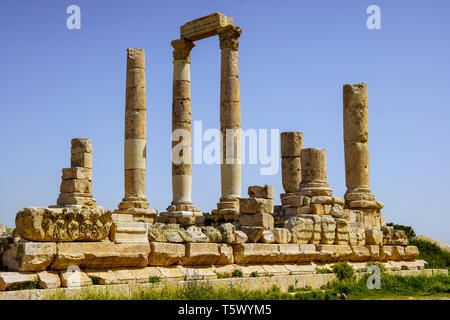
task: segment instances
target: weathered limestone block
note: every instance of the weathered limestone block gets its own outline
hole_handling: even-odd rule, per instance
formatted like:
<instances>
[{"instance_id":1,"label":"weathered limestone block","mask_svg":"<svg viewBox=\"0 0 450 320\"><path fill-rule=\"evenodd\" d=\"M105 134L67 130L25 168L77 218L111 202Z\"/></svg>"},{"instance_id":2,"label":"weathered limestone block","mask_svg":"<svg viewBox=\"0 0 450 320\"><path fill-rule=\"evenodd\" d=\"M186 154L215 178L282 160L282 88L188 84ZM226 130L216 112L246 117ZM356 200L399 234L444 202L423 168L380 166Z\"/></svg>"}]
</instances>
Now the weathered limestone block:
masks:
<instances>
[{"instance_id":1,"label":"weathered limestone block","mask_svg":"<svg viewBox=\"0 0 450 320\"><path fill-rule=\"evenodd\" d=\"M117 221L112 224L110 235L110 240L116 243L148 243L148 233L147 224L142 222L119 222Z\"/></svg>"},{"instance_id":2,"label":"weathered limestone block","mask_svg":"<svg viewBox=\"0 0 450 320\"><path fill-rule=\"evenodd\" d=\"M233 24L233 18L225 16L221 13L216 12L210 15L196 19L186 23L180 27L180 37L186 39L193 41L199 40L208 37L212 36L217 35L219 29Z\"/></svg>"},{"instance_id":3,"label":"weathered limestone block","mask_svg":"<svg viewBox=\"0 0 450 320\"><path fill-rule=\"evenodd\" d=\"M348 212L347 212L343 209L343 205L339 204L334 204L331 209L329 214L334 218L339 219L348 219Z\"/></svg>"},{"instance_id":4,"label":"weathered limestone block","mask_svg":"<svg viewBox=\"0 0 450 320\"><path fill-rule=\"evenodd\" d=\"M221 233L223 242L229 244L233 244L235 241L235 236L236 228L233 224L229 223L226 223L219 226L218 229Z\"/></svg>"},{"instance_id":5,"label":"weathered limestone block","mask_svg":"<svg viewBox=\"0 0 450 320\"><path fill-rule=\"evenodd\" d=\"M296 191L301 181L301 157L286 157L282 159L282 180L283 188L286 193L292 193Z\"/></svg>"},{"instance_id":6,"label":"weathered limestone block","mask_svg":"<svg viewBox=\"0 0 450 320\"><path fill-rule=\"evenodd\" d=\"M164 225L162 228L162 232L168 242L175 243L182 243L186 240L182 237L180 232L182 232L179 224L168 224L168 225Z\"/></svg>"},{"instance_id":7,"label":"weathered limestone block","mask_svg":"<svg viewBox=\"0 0 450 320\"><path fill-rule=\"evenodd\" d=\"M19 287L27 284L34 281L37 277L35 273L33 272L0 272L0 291L3 291L11 287Z\"/></svg>"},{"instance_id":8,"label":"weathered limestone block","mask_svg":"<svg viewBox=\"0 0 450 320\"><path fill-rule=\"evenodd\" d=\"M336 224L334 219L330 216L323 216L322 218L321 239L321 243L326 244L333 244L335 240L336 232Z\"/></svg>"},{"instance_id":9,"label":"weathered limestone block","mask_svg":"<svg viewBox=\"0 0 450 320\"><path fill-rule=\"evenodd\" d=\"M365 243L365 232L364 223L358 222L350 222L349 225L349 244L352 245L364 245Z\"/></svg>"},{"instance_id":10,"label":"weathered limestone block","mask_svg":"<svg viewBox=\"0 0 450 320\"><path fill-rule=\"evenodd\" d=\"M218 265L222 265L233 264L234 262L234 257L233 248L231 245L225 244L219 244L219 250L220 256L217 262L215 263Z\"/></svg>"},{"instance_id":11,"label":"weathered limestone block","mask_svg":"<svg viewBox=\"0 0 450 320\"><path fill-rule=\"evenodd\" d=\"M185 279L185 274L183 268L180 267L182 266L174 266L166 267L158 266L157 268L161 273L161 277L160 277L162 281L180 281Z\"/></svg>"},{"instance_id":12,"label":"weathered limestone block","mask_svg":"<svg viewBox=\"0 0 450 320\"><path fill-rule=\"evenodd\" d=\"M58 272L52 271L41 271L36 273L39 279L39 287L42 289L46 289L57 288L61 286L61 281Z\"/></svg>"},{"instance_id":13,"label":"weathered limestone block","mask_svg":"<svg viewBox=\"0 0 450 320\"><path fill-rule=\"evenodd\" d=\"M134 268L129 270L133 277L135 278L137 283L148 283L150 277L159 277L161 276L161 272L155 267L147 267L143 268Z\"/></svg>"},{"instance_id":14,"label":"weathered limestone block","mask_svg":"<svg viewBox=\"0 0 450 320\"><path fill-rule=\"evenodd\" d=\"M335 219L336 225L336 231L335 244L342 245L350 244L349 243L349 222L345 219Z\"/></svg>"},{"instance_id":15,"label":"weathered limestone block","mask_svg":"<svg viewBox=\"0 0 450 320\"><path fill-rule=\"evenodd\" d=\"M272 230L274 227L274 220L273 215L272 215L268 213L256 213L254 214L241 214L239 217L239 222L240 222L242 226L255 227L262 227L267 230Z\"/></svg>"},{"instance_id":16,"label":"weathered limestone block","mask_svg":"<svg viewBox=\"0 0 450 320\"><path fill-rule=\"evenodd\" d=\"M69 180L64 180L61 182L60 191L62 193L91 193L92 191L91 185L91 181L90 181L86 179L67 179Z\"/></svg>"},{"instance_id":17,"label":"weathered limestone block","mask_svg":"<svg viewBox=\"0 0 450 320\"><path fill-rule=\"evenodd\" d=\"M291 234L289 230L285 228L275 228L272 230L274 238L274 242L280 244L287 244L291 242Z\"/></svg>"},{"instance_id":18,"label":"weathered limestone block","mask_svg":"<svg viewBox=\"0 0 450 320\"><path fill-rule=\"evenodd\" d=\"M91 278L87 275L87 273L79 269L73 268L75 269L70 269L66 271L63 271L59 272L62 287L74 288L78 287L91 286L92 282Z\"/></svg>"},{"instance_id":19,"label":"weathered limestone block","mask_svg":"<svg viewBox=\"0 0 450 320\"><path fill-rule=\"evenodd\" d=\"M262 227L255 227L241 226L241 230L247 235L248 239L247 241L251 243L255 243L259 241L261 238L265 229Z\"/></svg>"},{"instance_id":20,"label":"weathered limestone block","mask_svg":"<svg viewBox=\"0 0 450 320\"><path fill-rule=\"evenodd\" d=\"M236 264L259 263L274 263L278 261L280 257L278 247L279 249L279 244L246 243L248 244L233 245L234 259Z\"/></svg>"},{"instance_id":21,"label":"weathered limestone block","mask_svg":"<svg viewBox=\"0 0 450 320\"><path fill-rule=\"evenodd\" d=\"M317 244L321 243L322 237L322 224L324 219L323 216L316 215L314 214L302 214L304 215L299 215L298 217L312 220L313 224L313 231L312 236L309 242L311 244ZM333 236L328 233L328 238L330 238Z\"/></svg>"},{"instance_id":22,"label":"weathered limestone block","mask_svg":"<svg viewBox=\"0 0 450 320\"><path fill-rule=\"evenodd\" d=\"M262 235L260 239L260 242L265 243L274 243L274 235L272 231L270 230L265 230Z\"/></svg>"},{"instance_id":23,"label":"weathered limestone block","mask_svg":"<svg viewBox=\"0 0 450 320\"><path fill-rule=\"evenodd\" d=\"M90 168L76 167L72 168L63 168L62 171L62 180L67 180L72 179L83 180L92 181L92 169Z\"/></svg>"},{"instance_id":24,"label":"weathered limestone block","mask_svg":"<svg viewBox=\"0 0 450 320\"><path fill-rule=\"evenodd\" d=\"M318 215L325 215L326 213L324 205L320 204L310 204L311 214Z\"/></svg>"},{"instance_id":25,"label":"weathered limestone block","mask_svg":"<svg viewBox=\"0 0 450 320\"><path fill-rule=\"evenodd\" d=\"M57 243L57 253L50 267L52 270L60 270L65 269L70 266L79 266L83 268L127 267L139 267L146 266L148 262L150 250L150 243L129 243L119 244L106 241L101 242L85 242L63 243Z\"/></svg>"},{"instance_id":26,"label":"weathered limestone block","mask_svg":"<svg viewBox=\"0 0 450 320\"><path fill-rule=\"evenodd\" d=\"M314 260L323 255L323 254L317 252L314 244L279 244L279 252L280 258L278 262L281 263L292 263L296 262L298 263L309 262Z\"/></svg>"},{"instance_id":27,"label":"weathered limestone block","mask_svg":"<svg viewBox=\"0 0 450 320\"><path fill-rule=\"evenodd\" d=\"M201 228L196 226L191 226L186 229L186 232L192 239L191 243L192 242L208 242L209 240L208 236L203 233Z\"/></svg>"},{"instance_id":28,"label":"weathered limestone block","mask_svg":"<svg viewBox=\"0 0 450 320\"><path fill-rule=\"evenodd\" d=\"M105 211L102 207L97 207L88 209L74 208L52 209L32 207L28 207L19 211L16 216L16 232L21 236L26 239L34 241L98 241L107 239L112 222L111 215L112 211Z\"/></svg>"},{"instance_id":29,"label":"weathered limestone block","mask_svg":"<svg viewBox=\"0 0 450 320\"><path fill-rule=\"evenodd\" d=\"M383 234L383 244L386 245L400 245L404 246L408 245L408 239L404 231L402 230L394 230L394 228L389 226L383 226L382 225L381 230Z\"/></svg>"},{"instance_id":30,"label":"weathered limestone block","mask_svg":"<svg viewBox=\"0 0 450 320\"><path fill-rule=\"evenodd\" d=\"M5 233L6 233L6 228L1 222L0 224L0 236Z\"/></svg>"},{"instance_id":31,"label":"weathered limestone block","mask_svg":"<svg viewBox=\"0 0 450 320\"><path fill-rule=\"evenodd\" d=\"M386 261L389 260L400 261L404 256L405 258L405 251L404 247L400 246L382 245L384 246L380 246L380 260Z\"/></svg>"},{"instance_id":32,"label":"weathered limestone block","mask_svg":"<svg viewBox=\"0 0 450 320\"><path fill-rule=\"evenodd\" d=\"M95 207L96 203L96 200L92 198L92 194L88 193L60 193L58 198L57 201L57 205L63 207L67 205L74 205L91 207Z\"/></svg>"},{"instance_id":33,"label":"weathered limestone block","mask_svg":"<svg viewBox=\"0 0 450 320\"><path fill-rule=\"evenodd\" d=\"M208 237L208 242L217 243L223 242L222 241L222 235L218 229L214 227L210 226L202 226L201 229L204 234Z\"/></svg>"},{"instance_id":34,"label":"weathered limestone block","mask_svg":"<svg viewBox=\"0 0 450 320\"><path fill-rule=\"evenodd\" d=\"M131 271L132 270L121 268L119 269L114 269L115 278L117 279L118 283L135 283L137 282L135 277Z\"/></svg>"},{"instance_id":35,"label":"weathered limestone block","mask_svg":"<svg viewBox=\"0 0 450 320\"><path fill-rule=\"evenodd\" d=\"M380 246L376 245L366 245L367 249L369 250L370 256L370 260L379 260L380 256Z\"/></svg>"},{"instance_id":36,"label":"weathered limestone block","mask_svg":"<svg viewBox=\"0 0 450 320\"><path fill-rule=\"evenodd\" d=\"M238 231L235 231L235 240L233 244L242 244L247 242L248 241L248 237L246 233L240 230L236 230Z\"/></svg>"},{"instance_id":37,"label":"weathered limestone block","mask_svg":"<svg viewBox=\"0 0 450 320\"><path fill-rule=\"evenodd\" d=\"M161 227L157 224L149 224L148 227L148 241L151 242L166 242L167 240L162 231Z\"/></svg>"},{"instance_id":38,"label":"weathered limestone block","mask_svg":"<svg viewBox=\"0 0 450 320\"><path fill-rule=\"evenodd\" d=\"M84 270L91 279L96 279L96 280L99 285L103 285L120 284L121 282L117 277L115 273L115 272L110 269L86 269ZM147 280L148 282L148 277Z\"/></svg>"},{"instance_id":39,"label":"weathered limestone block","mask_svg":"<svg viewBox=\"0 0 450 320\"><path fill-rule=\"evenodd\" d=\"M215 264L218 260L220 256L219 249L219 245L215 243L189 243L185 244L186 252L184 259L183 257L181 263L183 265L211 265Z\"/></svg>"},{"instance_id":40,"label":"weathered limestone block","mask_svg":"<svg viewBox=\"0 0 450 320\"><path fill-rule=\"evenodd\" d=\"M255 198L243 198L239 199L239 212L244 214L265 213L273 213L273 209L274 203L273 199Z\"/></svg>"},{"instance_id":41,"label":"weathered limestone block","mask_svg":"<svg viewBox=\"0 0 450 320\"><path fill-rule=\"evenodd\" d=\"M179 263L183 257L185 257L186 252L185 251L185 245L181 244L155 242L150 243L151 248L148 265L155 266L167 266Z\"/></svg>"},{"instance_id":42,"label":"weathered limestone block","mask_svg":"<svg viewBox=\"0 0 450 320\"><path fill-rule=\"evenodd\" d=\"M370 249L363 245L353 245L351 246L353 254L351 258L349 259L352 261L367 261L370 259L371 255Z\"/></svg>"},{"instance_id":43,"label":"weathered limestone block","mask_svg":"<svg viewBox=\"0 0 450 320\"><path fill-rule=\"evenodd\" d=\"M419 251L417 247L415 246L407 246L404 248L405 254L403 257L404 260L410 261L410 260L412 261L417 259L419 255Z\"/></svg>"},{"instance_id":44,"label":"weathered limestone block","mask_svg":"<svg viewBox=\"0 0 450 320\"><path fill-rule=\"evenodd\" d=\"M303 133L301 132L282 132L280 136L281 136L281 157L300 157L300 153L303 147Z\"/></svg>"},{"instance_id":45,"label":"weathered limestone block","mask_svg":"<svg viewBox=\"0 0 450 320\"><path fill-rule=\"evenodd\" d=\"M10 244L3 254L2 257L2 263L9 271L39 271L44 270L49 266L56 254L56 243L48 242L31 242L21 239L15 239L14 243Z\"/></svg>"},{"instance_id":46,"label":"weathered limestone block","mask_svg":"<svg viewBox=\"0 0 450 320\"><path fill-rule=\"evenodd\" d=\"M273 186L269 185L259 186L254 185L256 186L249 186L248 189L248 195L252 198L257 198L274 199L274 190Z\"/></svg>"},{"instance_id":47,"label":"weathered limestone block","mask_svg":"<svg viewBox=\"0 0 450 320\"><path fill-rule=\"evenodd\" d=\"M314 224L313 220L304 218L294 217L285 222L285 228L288 229L292 236L292 243L306 244L312 239L314 231Z\"/></svg>"},{"instance_id":48,"label":"weathered limestone block","mask_svg":"<svg viewBox=\"0 0 450 320\"><path fill-rule=\"evenodd\" d=\"M76 138L71 140L71 167L77 167L92 168L92 140L85 138Z\"/></svg>"},{"instance_id":49,"label":"weathered limestone block","mask_svg":"<svg viewBox=\"0 0 450 320\"><path fill-rule=\"evenodd\" d=\"M319 260L326 261L341 261L350 260L352 257L353 253L352 249L350 245L335 245L321 244L317 244L316 247L316 251L328 254L321 259Z\"/></svg>"},{"instance_id":50,"label":"weathered limestone block","mask_svg":"<svg viewBox=\"0 0 450 320\"><path fill-rule=\"evenodd\" d=\"M366 228L365 233L365 243L368 245L382 245L383 243L383 234L381 230L376 228Z\"/></svg>"}]
</instances>

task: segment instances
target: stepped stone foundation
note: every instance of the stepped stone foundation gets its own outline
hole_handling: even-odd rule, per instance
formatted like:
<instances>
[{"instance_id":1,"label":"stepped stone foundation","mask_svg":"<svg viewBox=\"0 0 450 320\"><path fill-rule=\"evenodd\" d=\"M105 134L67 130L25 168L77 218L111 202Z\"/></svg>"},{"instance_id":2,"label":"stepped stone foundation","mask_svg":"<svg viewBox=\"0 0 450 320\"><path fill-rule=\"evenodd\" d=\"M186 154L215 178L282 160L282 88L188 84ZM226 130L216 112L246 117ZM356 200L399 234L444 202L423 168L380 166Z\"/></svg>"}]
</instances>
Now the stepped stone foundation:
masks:
<instances>
[{"instance_id":1,"label":"stepped stone foundation","mask_svg":"<svg viewBox=\"0 0 450 320\"><path fill-rule=\"evenodd\" d=\"M172 41L174 63L173 78L172 129L172 201L166 212L159 215L149 207L146 196L146 106L145 57L143 49L128 49L125 100L124 181L125 195L117 210L106 210L98 206L92 196L92 143L90 139L80 138L71 140L71 167L63 169L60 193L57 204L48 208L28 207L17 212L15 231L9 232L0 227L0 268L0 291L32 282L37 277L42 288L85 286L92 285L92 279L101 284L139 283L148 281L150 276L173 280L200 280L217 278L217 273L230 273L238 267L247 275L256 271L262 275L314 273L316 267L340 261L348 261L361 266L370 261L382 261L387 265L406 266L411 269L423 268L423 262L417 260L419 253L417 247L409 246L405 233L385 225L381 215L382 203L377 201L369 188L368 109L367 84L344 85L344 142L347 191L343 198L335 197L327 181L326 150L316 148L303 148L303 133L295 131L281 133L282 180L284 191L280 196L282 206L274 205L274 187L269 185L256 185L248 187L248 199L241 196L240 96L238 62L238 48L241 29L233 25L233 19L216 13L187 23L180 28L180 39ZM218 34L221 53L220 125L222 135L221 196L216 209L205 215L191 202L192 176L190 56L195 41ZM73 272L79 272L74 279Z\"/></svg>"}]
</instances>

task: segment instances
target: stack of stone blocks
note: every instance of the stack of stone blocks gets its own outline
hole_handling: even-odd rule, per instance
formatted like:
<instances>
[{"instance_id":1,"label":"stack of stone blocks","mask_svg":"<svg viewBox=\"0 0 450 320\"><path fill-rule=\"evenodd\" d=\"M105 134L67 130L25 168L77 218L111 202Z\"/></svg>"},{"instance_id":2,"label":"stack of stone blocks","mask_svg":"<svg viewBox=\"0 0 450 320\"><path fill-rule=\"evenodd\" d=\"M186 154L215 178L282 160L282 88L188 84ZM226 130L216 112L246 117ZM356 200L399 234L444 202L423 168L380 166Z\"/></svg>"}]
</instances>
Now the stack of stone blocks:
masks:
<instances>
[{"instance_id":1,"label":"stack of stone blocks","mask_svg":"<svg viewBox=\"0 0 450 320\"><path fill-rule=\"evenodd\" d=\"M60 188L60 194L55 207L82 206L95 207L96 202L92 195L92 140L85 138L76 138L71 140L71 167L62 169L62 180Z\"/></svg>"}]
</instances>

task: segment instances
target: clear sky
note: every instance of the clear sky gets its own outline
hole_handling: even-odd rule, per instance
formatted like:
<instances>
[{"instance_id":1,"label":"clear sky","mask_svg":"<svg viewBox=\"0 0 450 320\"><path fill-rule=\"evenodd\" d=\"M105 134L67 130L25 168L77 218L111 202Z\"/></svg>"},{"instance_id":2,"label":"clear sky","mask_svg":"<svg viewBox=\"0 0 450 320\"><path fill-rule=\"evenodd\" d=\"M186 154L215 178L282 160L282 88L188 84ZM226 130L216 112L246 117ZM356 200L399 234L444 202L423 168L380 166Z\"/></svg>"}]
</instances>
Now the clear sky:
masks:
<instances>
[{"instance_id":1,"label":"clear sky","mask_svg":"<svg viewBox=\"0 0 450 320\"><path fill-rule=\"evenodd\" d=\"M371 188L377 199L385 203L382 213L386 220L413 226L416 232L450 243L450 208L448 203L450 186L449 118L450 114L450 1L384 1L380 0L278 1L249 0L235 1L199 0L185 1L89 0L49 1L2 0L0 4L0 146L0 221L13 227L16 212L23 207L54 205L59 193L61 168L70 167L70 140L75 137L90 137L93 141L93 193L99 205L109 209L116 208L123 196L123 155L126 47L146 49L147 77L147 196L151 207L163 211L171 202L171 154L172 52L170 41L179 38L179 26L188 21L215 12L221 12L231 17L243 31L239 46L242 123L243 129L278 129L282 131L303 131L304 146L327 149L328 181L336 196L343 196L345 188L342 106L342 86L346 83L367 82L369 95L369 129ZM192 52L192 120L203 120L203 129L219 127L220 52L217 37L199 41ZM218 165L193 165L193 203L205 211L213 210L220 196L220 170ZM250 184L273 184L277 197L282 192L281 175L263 176L259 174L260 165L244 165L242 172L243 196ZM81 7L81 30L68 30L66 8L73 3ZM367 6L377 4L381 10L381 31L366 28Z\"/></svg>"}]
</instances>

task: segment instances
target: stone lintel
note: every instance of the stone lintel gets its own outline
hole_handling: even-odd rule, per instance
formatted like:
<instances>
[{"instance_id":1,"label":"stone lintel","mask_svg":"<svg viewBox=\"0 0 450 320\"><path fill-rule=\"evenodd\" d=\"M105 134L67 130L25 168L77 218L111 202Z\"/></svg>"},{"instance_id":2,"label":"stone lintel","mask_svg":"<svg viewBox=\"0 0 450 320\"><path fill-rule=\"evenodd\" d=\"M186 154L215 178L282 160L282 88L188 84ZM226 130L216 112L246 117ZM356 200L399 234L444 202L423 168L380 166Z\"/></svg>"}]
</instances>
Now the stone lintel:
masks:
<instances>
[{"instance_id":1,"label":"stone lintel","mask_svg":"<svg viewBox=\"0 0 450 320\"><path fill-rule=\"evenodd\" d=\"M190 21L186 23L180 27L180 37L193 41L200 40L209 37L214 36L218 34L218 30L229 25L233 26L233 18L225 16L224 14L216 12L207 16L203 17Z\"/></svg>"}]
</instances>

